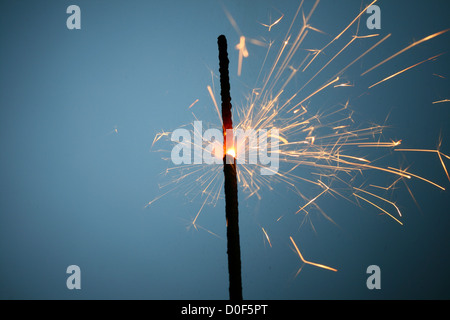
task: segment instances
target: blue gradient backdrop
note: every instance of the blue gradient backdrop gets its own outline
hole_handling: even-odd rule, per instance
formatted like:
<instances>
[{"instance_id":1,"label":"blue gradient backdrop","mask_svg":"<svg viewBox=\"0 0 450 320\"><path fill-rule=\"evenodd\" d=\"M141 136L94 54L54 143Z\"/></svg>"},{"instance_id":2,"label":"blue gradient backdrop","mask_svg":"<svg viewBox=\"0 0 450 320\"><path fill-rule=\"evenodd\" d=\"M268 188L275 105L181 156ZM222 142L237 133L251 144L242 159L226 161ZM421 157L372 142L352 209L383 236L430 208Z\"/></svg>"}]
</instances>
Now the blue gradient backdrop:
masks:
<instances>
[{"instance_id":1,"label":"blue gradient backdrop","mask_svg":"<svg viewBox=\"0 0 450 320\"><path fill-rule=\"evenodd\" d=\"M173 130L193 120L189 105L199 99L193 110L200 119L218 124L206 87L212 83L210 70L218 74L217 37L222 33L228 37L231 68L231 92L234 105L245 102L245 96L254 85L265 51L248 43L250 57L244 60L242 77L237 77L237 52L233 47L240 39L225 15L222 3L233 16L243 33L250 38L282 40L298 6L298 1L83 1L9 1L0 2L0 299L228 299L224 205L222 197L215 207L206 206L198 223L219 235L220 239L203 230L187 230L186 225L197 213L202 200L190 201L180 193L170 194L146 209L146 203L164 192L158 188L168 163L150 149L155 134L163 130ZM415 204L404 187L393 198L405 214L403 228L368 206L359 207L331 196L321 199L319 205L339 226L334 225L316 213L313 218L315 231L308 227L278 225L272 222L282 213L296 212L301 200L284 185L277 185L274 192L263 191L261 200L240 198L244 298L252 299L450 299L450 235L450 194L417 180L409 185L419 205ZM404 147L435 149L441 135L443 139L442 152L450 155L450 105L430 102L449 98L450 67L448 54L370 90L370 94L354 100L370 85L386 76L439 53L450 51L449 35L445 34L413 49L361 79L358 74L416 40L449 27L449 1L378 1L382 12L381 36L392 33L391 38L347 72L359 81L340 96L330 93L318 96L314 103L321 107L343 102L350 96L356 119L366 123L387 124L386 139L403 139ZM307 48L320 48L350 22L360 10L361 1L322 1L310 23L329 35L311 34L306 43ZM407 166L449 189L450 184L434 154L391 154L391 166ZM338 268L337 273L307 266L295 277L301 263L289 244L289 235L294 236L306 258ZM81 290L68 290L66 268L73 263L81 267ZM81 7L81 30L68 30L66 9L71 3ZM371 263L381 267L381 290L368 290L366 269ZM281 11L286 16L270 33L258 23L276 19ZM265 225L272 238L272 249L265 243L260 227ZM341 62L325 71L329 78L350 59ZM360 34L369 34L362 19ZM358 51L368 44L355 44ZM299 87L304 78L294 80ZM390 176L379 183L388 184Z\"/></svg>"}]
</instances>

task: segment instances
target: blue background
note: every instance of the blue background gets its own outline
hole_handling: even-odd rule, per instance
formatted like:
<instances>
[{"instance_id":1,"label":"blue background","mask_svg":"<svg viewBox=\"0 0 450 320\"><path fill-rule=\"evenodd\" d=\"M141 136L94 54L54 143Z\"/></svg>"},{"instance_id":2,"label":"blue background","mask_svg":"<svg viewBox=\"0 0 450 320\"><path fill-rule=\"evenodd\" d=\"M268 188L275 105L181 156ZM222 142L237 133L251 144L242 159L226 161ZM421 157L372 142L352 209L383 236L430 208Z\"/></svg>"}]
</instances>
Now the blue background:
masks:
<instances>
[{"instance_id":1,"label":"blue background","mask_svg":"<svg viewBox=\"0 0 450 320\"><path fill-rule=\"evenodd\" d=\"M216 237L201 229L186 228L201 206L201 199L190 200L181 192L170 193L146 209L147 203L165 192L158 187L165 180L161 174L170 164L150 149L154 136L162 130L170 131L193 121L192 110L202 120L220 126L206 87L212 84L211 71L218 75L217 36L225 33L229 43L231 90L234 106L245 103L245 98L255 84L266 49L247 43L250 56L244 60L242 76L237 78L237 52L233 48L240 38L225 15L222 5L232 14L242 32L249 38L275 40L277 45L282 41L298 6L298 1L70 1L9 1L0 3L0 299L228 299L228 283L223 196L216 205L204 207L198 223L221 237ZM339 226L332 224L317 212L311 215L315 230L308 226L299 227L302 219L293 219L291 224L275 223L277 216L294 213L303 202L285 185L277 184L274 191L263 190L261 200L240 195L240 212L244 299L450 299L449 251L450 203L448 193L416 179L408 184L420 207L415 204L402 183L392 198L402 210L404 226L400 226L370 206L358 206L331 196L321 198L319 205ZM447 55L422 65L370 90L368 86L397 71L450 49L449 33L420 45L363 77L358 76L376 63L423 37L448 28L449 2L436 1L378 1L382 14L381 36L393 33L387 41L343 75L356 85L335 94L331 91L319 96L310 103L321 108L350 100L358 122L384 124L389 114L384 139L403 140L403 148L436 149L439 137L443 137L442 153L450 154L450 105L446 103L432 105L433 101L449 98L450 63ZM361 1L321 1L310 24L328 34L310 33L304 48L321 48L344 28L360 11ZM381 150L390 166L406 168L449 189L450 185L435 154L400 154ZM295 273L302 264L290 245L289 236L293 236L306 259L338 268L336 273L306 265L296 278ZM312 91L360 54L346 54L307 88ZM66 7L75 3L81 7L81 30L68 30ZM73 263L81 267L81 290L68 290L66 268ZM366 268L373 263L381 267L381 290L368 290ZM388 185L392 176L369 173L363 177ZM349 51L362 52L381 38L355 44ZM286 15L270 32L258 23L277 19L281 13ZM260 226L265 227L271 237L272 248L265 241ZM360 35L374 33L366 29L364 14L360 28ZM294 93L304 80L300 75L292 84ZM345 44L356 30L352 28L340 44ZM170 144L161 143L161 148L170 149ZM189 111L188 107L197 99L198 103ZM305 8L310 8L313 1L306 1ZM323 59L331 57L331 49Z\"/></svg>"}]
</instances>

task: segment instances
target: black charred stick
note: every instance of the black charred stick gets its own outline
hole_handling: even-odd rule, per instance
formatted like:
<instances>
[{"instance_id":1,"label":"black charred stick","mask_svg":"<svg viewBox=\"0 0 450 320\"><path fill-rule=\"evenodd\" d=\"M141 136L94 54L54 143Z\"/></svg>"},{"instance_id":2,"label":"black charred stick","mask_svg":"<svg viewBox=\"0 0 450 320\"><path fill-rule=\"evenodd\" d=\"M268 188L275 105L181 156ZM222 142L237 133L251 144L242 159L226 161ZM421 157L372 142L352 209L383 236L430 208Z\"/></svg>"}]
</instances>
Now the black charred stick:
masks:
<instances>
[{"instance_id":1,"label":"black charred stick","mask_svg":"<svg viewBox=\"0 0 450 320\"><path fill-rule=\"evenodd\" d=\"M219 66L222 104L222 115L224 139L224 156L223 160L224 166L226 219L227 225L227 248L229 276L229 292L230 300L243 300L242 289L240 246L239 230L238 197L236 163L236 158L227 153L226 135L228 130L230 137L233 129L232 123L230 87L228 67L229 63L227 51L227 41L225 36L221 35L218 39L219 57Z\"/></svg>"}]
</instances>

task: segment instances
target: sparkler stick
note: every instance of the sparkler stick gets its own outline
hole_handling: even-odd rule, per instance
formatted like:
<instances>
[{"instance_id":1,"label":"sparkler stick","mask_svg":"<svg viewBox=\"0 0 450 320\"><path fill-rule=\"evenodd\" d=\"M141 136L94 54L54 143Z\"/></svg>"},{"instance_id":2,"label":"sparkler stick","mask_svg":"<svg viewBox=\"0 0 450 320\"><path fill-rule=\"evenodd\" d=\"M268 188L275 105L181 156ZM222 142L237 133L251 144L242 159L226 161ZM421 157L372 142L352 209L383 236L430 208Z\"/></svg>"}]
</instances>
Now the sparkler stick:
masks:
<instances>
[{"instance_id":1,"label":"sparkler stick","mask_svg":"<svg viewBox=\"0 0 450 320\"><path fill-rule=\"evenodd\" d=\"M230 87L229 79L227 45L226 37L222 35L218 37L219 59L219 66L221 90L222 108L224 158L223 156L225 184L224 183L227 229L227 248L229 276L229 292L230 300L242 300L242 287L241 270L240 247L238 216L238 202L237 179L235 153L233 145L227 147L227 134L232 133L233 126L232 125ZM234 140L228 139L229 142Z\"/></svg>"}]
</instances>

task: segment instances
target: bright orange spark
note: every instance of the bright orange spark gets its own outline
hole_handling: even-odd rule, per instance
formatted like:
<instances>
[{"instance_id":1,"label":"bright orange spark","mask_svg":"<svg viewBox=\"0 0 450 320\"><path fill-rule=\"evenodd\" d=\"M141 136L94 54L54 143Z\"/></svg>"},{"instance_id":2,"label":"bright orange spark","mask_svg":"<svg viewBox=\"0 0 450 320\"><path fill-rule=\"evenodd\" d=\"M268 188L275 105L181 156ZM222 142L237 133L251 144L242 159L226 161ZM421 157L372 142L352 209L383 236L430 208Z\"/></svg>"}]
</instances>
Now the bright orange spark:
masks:
<instances>
[{"instance_id":1,"label":"bright orange spark","mask_svg":"<svg viewBox=\"0 0 450 320\"><path fill-rule=\"evenodd\" d=\"M302 261L303 263L308 264L321 268L336 272L337 272L337 269L321 264L316 263L305 260L302 255L296 244L293 239L291 235L290 238L290 239L294 246L298 255Z\"/></svg>"},{"instance_id":2,"label":"bright orange spark","mask_svg":"<svg viewBox=\"0 0 450 320\"><path fill-rule=\"evenodd\" d=\"M364 57L366 55L369 53L383 42L391 36L391 34L389 34L375 44L370 48L349 64L336 74L333 78L344 73L344 72L354 64Z\"/></svg>"},{"instance_id":3,"label":"bright orange spark","mask_svg":"<svg viewBox=\"0 0 450 320\"><path fill-rule=\"evenodd\" d=\"M428 61L433 60L437 58L442 55L444 54L442 53L437 55L422 61L404 69L390 76L389 76L382 80L370 86L369 89L370 89L382 83L399 75L402 73L407 71L424 63Z\"/></svg>"},{"instance_id":4,"label":"bright orange spark","mask_svg":"<svg viewBox=\"0 0 450 320\"><path fill-rule=\"evenodd\" d=\"M450 102L450 99L443 99L445 100L436 101L431 104L437 104L441 103Z\"/></svg>"},{"instance_id":5,"label":"bright orange spark","mask_svg":"<svg viewBox=\"0 0 450 320\"><path fill-rule=\"evenodd\" d=\"M152 148L156 142L162 138L162 137L167 136L171 133L168 132L163 132L156 134L154 139L152 143Z\"/></svg>"},{"instance_id":6,"label":"bright orange spark","mask_svg":"<svg viewBox=\"0 0 450 320\"><path fill-rule=\"evenodd\" d=\"M230 13L225 7L223 4L222 7L230 23L238 34L241 35L242 35L242 33L235 20Z\"/></svg>"},{"instance_id":7,"label":"bright orange spark","mask_svg":"<svg viewBox=\"0 0 450 320\"><path fill-rule=\"evenodd\" d=\"M368 186L381 189L388 191L386 190L389 190L395 186L398 182L399 181L403 178L401 177L400 177L394 181L391 185L387 187L383 187L371 184Z\"/></svg>"},{"instance_id":8,"label":"bright orange spark","mask_svg":"<svg viewBox=\"0 0 450 320\"><path fill-rule=\"evenodd\" d=\"M279 23L282 19L285 16L283 15L273 23L269 25L261 23L259 23L263 26L268 27L268 31L270 32L272 27Z\"/></svg>"},{"instance_id":9,"label":"bright orange spark","mask_svg":"<svg viewBox=\"0 0 450 320\"><path fill-rule=\"evenodd\" d=\"M326 187L322 192L312 199L306 204L298 210L295 214L297 214L302 211L308 206L318 199L321 196L330 189L329 188L327 185ZM319 183L321 182L320 180Z\"/></svg>"},{"instance_id":10,"label":"bright orange spark","mask_svg":"<svg viewBox=\"0 0 450 320\"><path fill-rule=\"evenodd\" d=\"M214 104L215 108L216 111L219 117L221 123L222 123L222 119L221 112L220 112L215 98L212 90L211 85L210 87L208 84L207 89Z\"/></svg>"},{"instance_id":11,"label":"bright orange spark","mask_svg":"<svg viewBox=\"0 0 450 320\"><path fill-rule=\"evenodd\" d=\"M334 86L334 88L341 87L354 87L354 85L348 82L346 83L339 84Z\"/></svg>"},{"instance_id":12,"label":"bright orange spark","mask_svg":"<svg viewBox=\"0 0 450 320\"><path fill-rule=\"evenodd\" d=\"M399 209L395 203L388 200L384 198L374 194L365 190L361 189L355 187L354 189L365 193L377 198L390 204L395 207L400 217L402 217L402 215Z\"/></svg>"},{"instance_id":13,"label":"bright orange spark","mask_svg":"<svg viewBox=\"0 0 450 320\"><path fill-rule=\"evenodd\" d=\"M433 74L433 75L440 78L445 79L445 77L441 75L434 73Z\"/></svg>"},{"instance_id":14,"label":"bright orange spark","mask_svg":"<svg viewBox=\"0 0 450 320\"><path fill-rule=\"evenodd\" d=\"M444 172L445 172L448 179L450 182L450 176L448 171L446 167L442 158L442 153L439 152L438 155L439 158L442 166L444 170Z\"/></svg>"},{"instance_id":15,"label":"bright orange spark","mask_svg":"<svg viewBox=\"0 0 450 320\"><path fill-rule=\"evenodd\" d=\"M416 152L426 152L435 153L439 153L448 159L450 159L450 156L444 154L438 150L422 149L396 149L393 151L409 152L407 151Z\"/></svg>"},{"instance_id":16,"label":"bright orange spark","mask_svg":"<svg viewBox=\"0 0 450 320\"><path fill-rule=\"evenodd\" d=\"M347 27L342 30L340 34L339 34L324 47L318 52L322 52L329 46L337 40L354 24L367 10L370 6L377 2L377 0L374 0L373 2L368 5L365 9L361 11ZM309 66L316 58L318 55L317 53L313 58L308 64L303 71L305 71Z\"/></svg>"},{"instance_id":17,"label":"bright orange spark","mask_svg":"<svg viewBox=\"0 0 450 320\"><path fill-rule=\"evenodd\" d=\"M401 54L410 49L422 43L432 39L449 31L450 31L450 27L449 29L444 30L428 36L420 40L415 42L386 59L369 69L360 75L362 76L377 68L383 64L387 62Z\"/></svg>"},{"instance_id":18,"label":"bright orange spark","mask_svg":"<svg viewBox=\"0 0 450 320\"><path fill-rule=\"evenodd\" d=\"M447 157L445 158L450 159L450 156L444 154L438 150L419 149L396 149L393 151L410 152L422 152L437 153L442 166L447 177L450 182L450 176L448 172L444 162L442 158L442 156Z\"/></svg>"},{"instance_id":19,"label":"bright orange spark","mask_svg":"<svg viewBox=\"0 0 450 320\"><path fill-rule=\"evenodd\" d=\"M272 245L269 237L266 231L262 226L261 228L264 234L266 239L267 239L269 246L272 247Z\"/></svg>"},{"instance_id":20,"label":"bright orange spark","mask_svg":"<svg viewBox=\"0 0 450 320\"><path fill-rule=\"evenodd\" d=\"M353 21L337 36L332 40L334 41L338 39L358 20L361 16L362 15L368 11L366 10L378 1L376 0L373 1L373 2L368 5L365 9L361 11L359 15L355 17Z\"/></svg>"},{"instance_id":21,"label":"bright orange spark","mask_svg":"<svg viewBox=\"0 0 450 320\"><path fill-rule=\"evenodd\" d=\"M293 111L295 109L300 105L311 98L312 97L324 89L338 81L339 81L339 77L337 77L337 78L330 82L326 84L320 88L315 91L307 97L301 101L288 111L289 112Z\"/></svg>"},{"instance_id":22,"label":"bright orange spark","mask_svg":"<svg viewBox=\"0 0 450 320\"><path fill-rule=\"evenodd\" d=\"M354 143L359 147L393 147L397 146L401 144L402 140L398 140L400 141L384 142L377 142L359 143ZM351 144L347 144L345 145L349 145Z\"/></svg>"},{"instance_id":23,"label":"bright orange spark","mask_svg":"<svg viewBox=\"0 0 450 320\"><path fill-rule=\"evenodd\" d=\"M240 36L240 40L239 44L237 44L235 48L239 51L238 68L238 76L242 75L241 74L242 68L242 64L243 58L247 58L249 55L245 43L245 36Z\"/></svg>"},{"instance_id":24,"label":"bright orange spark","mask_svg":"<svg viewBox=\"0 0 450 320\"><path fill-rule=\"evenodd\" d=\"M199 100L200 99L196 99L188 108L189 109L191 109Z\"/></svg>"},{"instance_id":25,"label":"bright orange spark","mask_svg":"<svg viewBox=\"0 0 450 320\"><path fill-rule=\"evenodd\" d=\"M365 201L386 214L397 222L401 225L403 225L403 223L388 212L374 203L363 197L355 193L353 195Z\"/></svg>"},{"instance_id":26,"label":"bright orange spark","mask_svg":"<svg viewBox=\"0 0 450 320\"><path fill-rule=\"evenodd\" d=\"M407 172L405 171L407 170L402 170L391 167L388 167L388 169L389 169L400 172L401 173L406 174L413 177L417 178L426 182L444 191L446 190L445 188L427 179L417 175Z\"/></svg>"}]
</instances>

